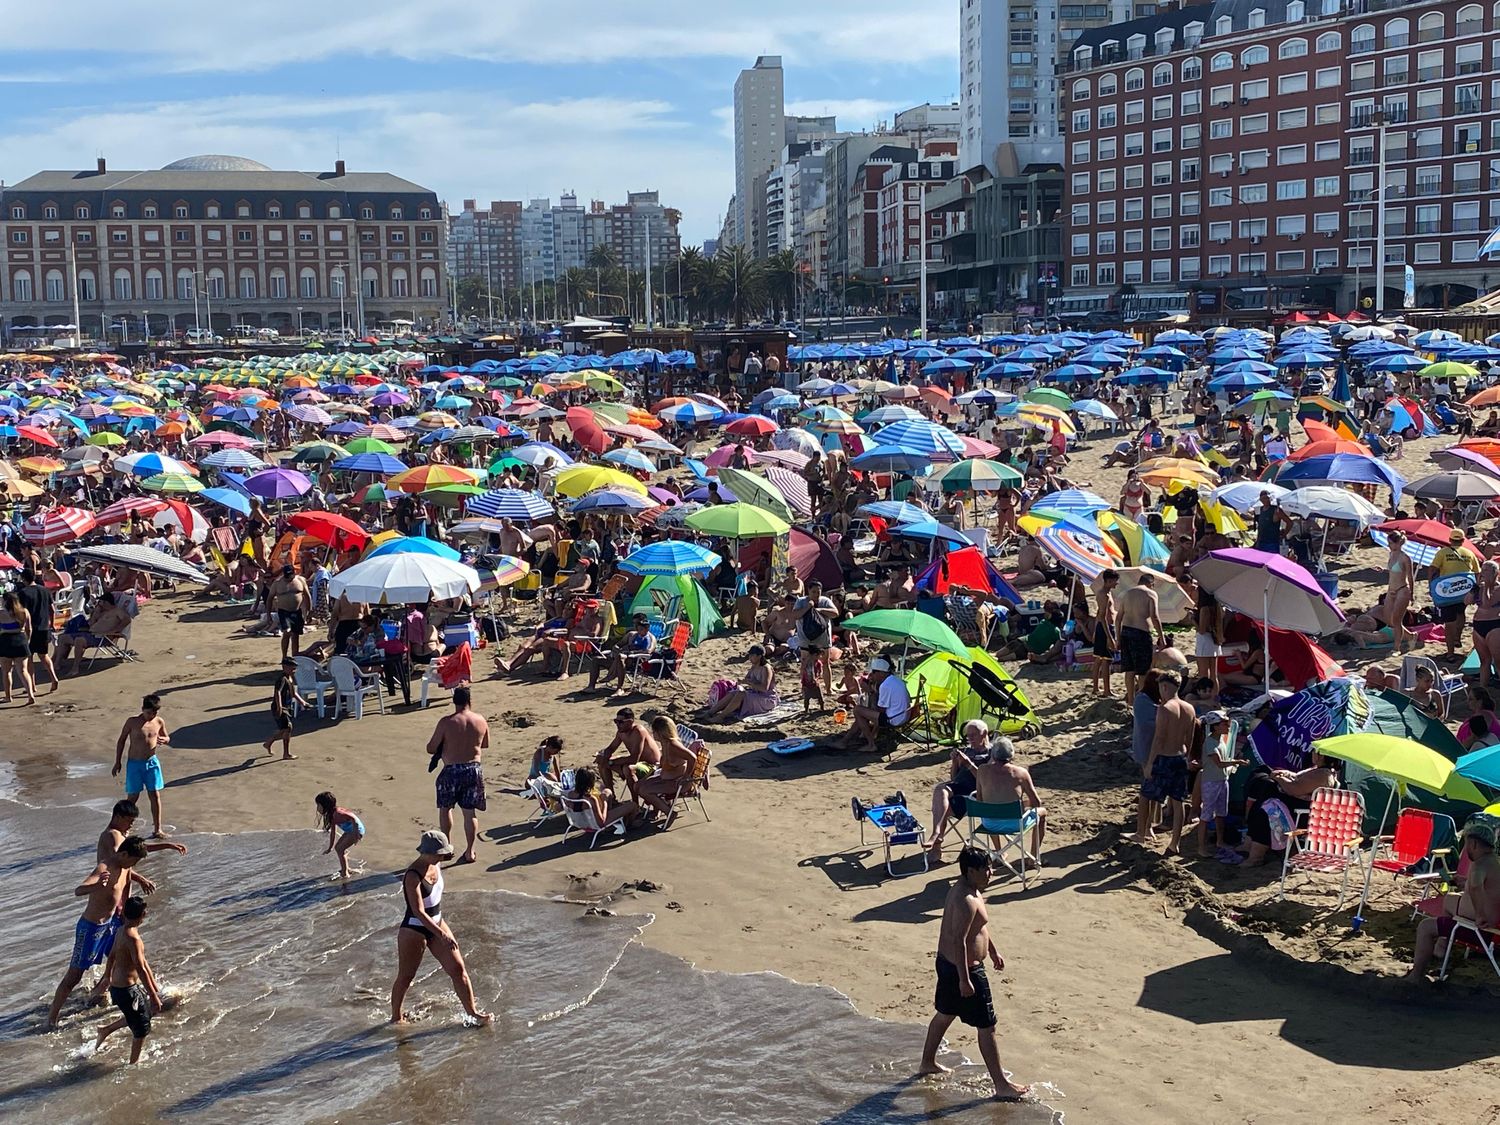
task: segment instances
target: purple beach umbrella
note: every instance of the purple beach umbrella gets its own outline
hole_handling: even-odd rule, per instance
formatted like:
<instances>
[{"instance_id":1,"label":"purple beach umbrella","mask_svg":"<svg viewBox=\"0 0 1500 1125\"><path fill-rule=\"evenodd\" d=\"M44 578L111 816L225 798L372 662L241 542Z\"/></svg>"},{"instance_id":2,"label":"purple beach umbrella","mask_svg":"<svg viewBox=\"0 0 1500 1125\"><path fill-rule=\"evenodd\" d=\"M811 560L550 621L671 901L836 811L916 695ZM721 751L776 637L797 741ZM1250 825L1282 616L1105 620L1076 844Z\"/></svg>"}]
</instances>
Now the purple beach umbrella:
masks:
<instances>
[{"instance_id":1,"label":"purple beach umbrella","mask_svg":"<svg viewBox=\"0 0 1500 1125\"><path fill-rule=\"evenodd\" d=\"M304 474L293 469L274 468L255 473L244 480L244 488L253 495L267 500L284 500L299 497L307 493L312 488L312 481Z\"/></svg>"}]
</instances>

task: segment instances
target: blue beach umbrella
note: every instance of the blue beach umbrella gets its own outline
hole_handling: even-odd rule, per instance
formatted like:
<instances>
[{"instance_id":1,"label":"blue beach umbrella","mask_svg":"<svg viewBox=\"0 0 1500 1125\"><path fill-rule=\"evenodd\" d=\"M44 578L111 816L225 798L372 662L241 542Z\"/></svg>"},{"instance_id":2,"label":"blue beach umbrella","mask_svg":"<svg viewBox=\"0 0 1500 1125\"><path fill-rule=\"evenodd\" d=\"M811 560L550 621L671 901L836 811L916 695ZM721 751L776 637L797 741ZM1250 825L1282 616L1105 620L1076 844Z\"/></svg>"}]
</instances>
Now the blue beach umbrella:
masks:
<instances>
[{"instance_id":1,"label":"blue beach umbrella","mask_svg":"<svg viewBox=\"0 0 1500 1125\"><path fill-rule=\"evenodd\" d=\"M706 576L721 563L721 556L696 544L678 540L664 540L641 547L619 562L619 569L627 573L649 577Z\"/></svg>"}]
</instances>

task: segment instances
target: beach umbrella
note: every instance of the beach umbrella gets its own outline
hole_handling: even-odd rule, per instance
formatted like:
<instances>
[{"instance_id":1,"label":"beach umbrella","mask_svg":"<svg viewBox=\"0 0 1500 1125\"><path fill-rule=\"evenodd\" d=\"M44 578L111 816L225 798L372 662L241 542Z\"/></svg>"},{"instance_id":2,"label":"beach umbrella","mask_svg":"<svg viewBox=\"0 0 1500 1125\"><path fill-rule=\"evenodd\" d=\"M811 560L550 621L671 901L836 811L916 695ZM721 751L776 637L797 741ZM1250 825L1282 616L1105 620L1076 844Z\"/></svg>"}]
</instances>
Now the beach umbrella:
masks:
<instances>
[{"instance_id":1,"label":"beach umbrella","mask_svg":"<svg viewBox=\"0 0 1500 1125\"><path fill-rule=\"evenodd\" d=\"M1475 367L1465 363L1450 361L1443 361L1430 364L1420 369L1417 373L1417 377L1429 379L1449 379L1458 378L1471 379L1476 377L1480 374Z\"/></svg>"},{"instance_id":2,"label":"beach umbrella","mask_svg":"<svg viewBox=\"0 0 1500 1125\"><path fill-rule=\"evenodd\" d=\"M601 454L610 447L613 441L609 434L602 428L594 412L585 407L575 407L568 408L566 415L566 423L574 438L580 447L594 454Z\"/></svg>"},{"instance_id":3,"label":"beach umbrella","mask_svg":"<svg viewBox=\"0 0 1500 1125\"><path fill-rule=\"evenodd\" d=\"M453 548L424 536L396 536L383 540L363 557L367 559L395 554L410 554L431 556L457 563L461 557L459 552Z\"/></svg>"},{"instance_id":4,"label":"beach umbrella","mask_svg":"<svg viewBox=\"0 0 1500 1125\"><path fill-rule=\"evenodd\" d=\"M664 540L638 548L619 563L619 569L627 573L646 577L690 575L701 579L721 564L721 556L698 545L679 540Z\"/></svg>"},{"instance_id":5,"label":"beach umbrella","mask_svg":"<svg viewBox=\"0 0 1500 1125\"><path fill-rule=\"evenodd\" d=\"M243 515L248 515L250 511L249 497L240 489L231 487L205 488L201 493L197 494L200 499L210 500L223 507Z\"/></svg>"},{"instance_id":6,"label":"beach umbrella","mask_svg":"<svg viewBox=\"0 0 1500 1125\"><path fill-rule=\"evenodd\" d=\"M174 580L208 584L209 577L197 568L170 554L149 546L136 544L105 544L78 548L73 553L79 557L101 561Z\"/></svg>"},{"instance_id":7,"label":"beach umbrella","mask_svg":"<svg viewBox=\"0 0 1500 1125\"><path fill-rule=\"evenodd\" d=\"M723 467L718 470L718 482L732 493L738 501L750 504L769 512L790 524L794 523L797 517L787 499L774 484L745 470Z\"/></svg>"},{"instance_id":8,"label":"beach umbrella","mask_svg":"<svg viewBox=\"0 0 1500 1125\"><path fill-rule=\"evenodd\" d=\"M27 543L40 547L48 547L86 535L98 525L93 514L83 509L74 507L55 507L35 514L21 524L21 532Z\"/></svg>"},{"instance_id":9,"label":"beach umbrella","mask_svg":"<svg viewBox=\"0 0 1500 1125\"><path fill-rule=\"evenodd\" d=\"M943 492L986 491L998 491L1007 486L1019 487L1024 481L1022 474L1009 466L996 461L979 458L971 458L947 465L932 474L928 479L928 483L940 483Z\"/></svg>"},{"instance_id":10,"label":"beach umbrella","mask_svg":"<svg viewBox=\"0 0 1500 1125\"><path fill-rule=\"evenodd\" d=\"M751 437L761 437L776 432L780 427L773 421L767 418L756 415L751 415L735 421L725 427L725 433L736 436Z\"/></svg>"},{"instance_id":11,"label":"beach umbrella","mask_svg":"<svg viewBox=\"0 0 1500 1125\"><path fill-rule=\"evenodd\" d=\"M581 464L564 468L555 475L554 487L558 495L572 498L603 488L611 488L645 494L646 486L635 478L613 467L603 465Z\"/></svg>"},{"instance_id":12,"label":"beach umbrella","mask_svg":"<svg viewBox=\"0 0 1500 1125\"><path fill-rule=\"evenodd\" d=\"M200 467L213 469L246 470L252 471L265 468L267 463L248 451L236 448L220 449L199 461Z\"/></svg>"},{"instance_id":13,"label":"beach umbrella","mask_svg":"<svg viewBox=\"0 0 1500 1125\"><path fill-rule=\"evenodd\" d=\"M1098 529L1091 533L1084 533L1070 526L1054 525L1037 529L1034 536L1038 545L1066 568L1088 583L1096 580L1104 570L1112 567L1122 560L1123 552Z\"/></svg>"},{"instance_id":14,"label":"beach umbrella","mask_svg":"<svg viewBox=\"0 0 1500 1125\"><path fill-rule=\"evenodd\" d=\"M1293 396L1288 393L1277 390L1258 390L1245 397L1231 407L1229 413L1236 416L1241 415L1260 414L1290 410L1296 404Z\"/></svg>"},{"instance_id":15,"label":"beach umbrella","mask_svg":"<svg viewBox=\"0 0 1500 1125\"><path fill-rule=\"evenodd\" d=\"M750 504L738 503L711 505L691 514L685 521L686 527L704 534L734 540L781 536L787 533L790 527L789 523L772 513Z\"/></svg>"},{"instance_id":16,"label":"beach umbrella","mask_svg":"<svg viewBox=\"0 0 1500 1125\"><path fill-rule=\"evenodd\" d=\"M169 493L198 493L205 490L205 486L196 478L186 473L166 472L152 475L141 480L140 487L154 491Z\"/></svg>"},{"instance_id":17,"label":"beach umbrella","mask_svg":"<svg viewBox=\"0 0 1500 1125\"><path fill-rule=\"evenodd\" d=\"M1500 497L1500 481L1493 476L1466 470L1446 470L1428 475L1408 483L1407 488L1412 494L1426 499L1463 502L1486 501Z\"/></svg>"},{"instance_id":18,"label":"beach umbrella","mask_svg":"<svg viewBox=\"0 0 1500 1125\"><path fill-rule=\"evenodd\" d=\"M444 464L428 464L400 472L387 479L386 486L405 493L417 493L448 485L473 485L485 475L482 471L472 470Z\"/></svg>"},{"instance_id":19,"label":"beach umbrella","mask_svg":"<svg viewBox=\"0 0 1500 1125\"><path fill-rule=\"evenodd\" d=\"M305 511L293 513L288 520L289 524L314 539L342 551L354 547L363 547L370 537L368 532L356 522L340 514L323 511Z\"/></svg>"},{"instance_id":20,"label":"beach umbrella","mask_svg":"<svg viewBox=\"0 0 1500 1125\"><path fill-rule=\"evenodd\" d=\"M913 523L929 521L933 518L930 513L924 509L903 501L883 500L862 504L856 509L856 513L867 517L876 517L892 523Z\"/></svg>"},{"instance_id":21,"label":"beach umbrella","mask_svg":"<svg viewBox=\"0 0 1500 1125\"><path fill-rule=\"evenodd\" d=\"M394 456L399 453L398 447L387 441L378 438L368 437L358 437L348 442L343 448L343 454L352 456L368 453L380 453Z\"/></svg>"},{"instance_id":22,"label":"beach umbrella","mask_svg":"<svg viewBox=\"0 0 1500 1125\"><path fill-rule=\"evenodd\" d=\"M16 428L16 436L50 448L59 448L59 443L53 435L45 429L34 425L21 425Z\"/></svg>"},{"instance_id":23,"label":"beach umbrella","mask_svg":"<svg viewBox=\"0 0 1500 1125\"><path fill-rule=\"evenodd\" d=\"M312 481L304 474L294 469L272 468L248 476L243 483L244 489L252 495L266 500L284 500L300 497L312 489Z\"/></svg>"},{"instance_id":24,"label":"beach umbrella","mask_svg":"<svg viewBox=\"0 0 1500 1125\"><path fill-rule=\"evenodd\" d=\"M658 412L658 416L664 420L688 426L710 421L721 416L725 411L694 400L688 400Z\"/></svg>"},{"instance_id":25,"label":"beach umbrella","mask_svg":"<svg viewBox=\"0 0 1500 1125\"><path fill-rule=\"evenodd\" d=\"M655 501L646 494L609 489L601 489L586 494L574 503L571 510L574 513L599 512L620 514L625 513L639 513L647 510L655 505Z\"/></svg>"},{"instance_id":26,"label":"beach umbrella","mask_svg":"<svg viewBox=\"0 0 1500 1125\"><path fill-rule=\"evenodd\" d=\"M1492 745L1472 751L1459 757L1456 764L1456 771L1460 776L1479 783L1495 790L1500 790L1500 745Z\"/></svg>"},{"instance_id":27,"label":"beach umbrella","mask_svg":"<svg viewBox=\"0 0 1500 1125\"><path fill-rule=\"evenodd\" d=\"M1213 594L1220 603L1264 624L1266 649L1269 653L1269 631L1272 626L1309 635L1323 635L1334 632L1346 618L1307 569L1284 557L1255 549L1231 548L1211 552L1191 566L1191 573L1201 588ZM1270 691L1270 660L1265 661L1265 691Z\"/></svg>"},{"instance_id":28,"label":"beach umbrella","mask_svg":"<svg viewBox=\"0 0 1500 1125\"><path fill-rule=\"evenodd\" d=\"M904 647L914 642L931 651L951 654L966 664L972 659L966 646L950 626L937 618L913 609L877 609L860 614L843 622L843 628L862 636L891 643L901 643Z\"/></svg>"},{"instance_id":29,"label":"beach umbrella","mask_svg":"<svg viewBox=\"0 0 1500 1125\"><path fill-rule=\"evenodd\" d=\"M510 451L510 455L535 468L542 470L569 466L574 464L574 459L559 448L549 442L532 441L523 444Z\"/></svg>"},{"instance_id":30,"label":"beach umbrella","mask_svg":"<svg viewBox=\"0 0 1500 1125\"><path fill-rule=\"evenodd\" d=\"M466 509L467 514L499 519L508 518L520 522L528 522L551 518L556 514L552 504L538 493L524 490L502 488L491 490L467 502Z\"/></svg>"},{"instance_id":31,"label":"beach umbrella","mask_svg":"<svg viewBox=\"0 0 1500 1125\"><path fill-rule=\"evenodd\" d=\"M654 474L658 470L655 462L635 448L622 448L605 453L602 459L606 462L619 465L625 468Z\"/></svg>"},{"instance_id":32,"label":"beach umbrella","mask_svg":"<svg viewBox=\"0 0 1500 1125\"><path fill-rule=\"evenodd\" d=\"M929 460L950 461L961 459L964 455L963 445L958 436L950 429L926 420L903 420L891 424L880 431L879 443L926 456Z\"/></svg>"},{"instance_id":33,"label":"beach umbrella","mask_svg":"<svg viewBox=\"0 0 1500 1125\"><path fill-rule=\"evenodd\" d=\"M136 496L127 496L109 505L95 517L97 526L104 527L120 523L133 516L150 517L166 508L166 502L158 499Z\"/></svg>"},{"instance_id":34,"label":"beach umbrella","mask_svg":"<svg viewBox=\"0 0 1500 1125\"><path fill-rule=\"evenodd\" d=\"M1092 399L1082 399L1074 401L1071 410L1082 416L1098 418L1107 421L1118 421L1118 416L1114 410L1105 403Z\"/></svg>"},{"instance_id":35,"label":"beach umbrella","mask_svg":"<svg viewBox=\"0 0 1500 1125\"><path fill-rule=\"evenodd\" d=\"M89 436L85 443L91 446L110 447L124 445L127 441L123 436L109 431L100 431Z\"/></svg>"},{"instance_id":36,"label":"beach umbrella","mask_svg":"<svg viewBox=\"0 0 1500 1125\"><path fill-rule=\"evenodd\" d=\"M931 463L927 455L909 450L877 443L850 459L849 466L860 471L918 473L926 470Z\"/></svg>"},{"instance_id":37,"label":"beach umbrella","mask_svg":"<svg viewBox=\"0 0 1500 1125\"><path fill-rule=\"evenodd\" d=\"M167 500L163 509L151 517L152 525L158 529L177 528L194 543L201 543L206 539L210 528L209 520L197 509L180 500Z\"/></svg>"},{"instance_id":38,"label":"beach umbrella","mask_svg":"<svg viewBox=\"0 0 1500 1125\"><path fill-rule=\"evenodd\" d=\"M1037 498L1032 507L1061 511L1080 512L1088 513L1106 510L1112 507L1109 501L1095 493L1085 490L1069 489L1049 493Z\"/></svg>"},{"instance_id":39,"label":"beach umbrella","mask_svg":"<svg viewBox=\"0 0 1500 1125\"><path fill-rule=\"evenodd\" d=\"M1348 489L1335 486L1311 486L1290 491L1277 502L1280 508L1292 515L1302 517L1313 517L1351 521L1359 525L1362 530L1385 520L1386 515L1382 510Z\"/></svg>"},{"instance_id":40,"label":"beach umbrella","mask_svg":"<svg viewBox=\"0 0 1500 1125\"><path fill-rule=\"evenodd\" d=\"M1348 454L1352 456L1371 457L1373 452L1367 447L1356 442L1341 438L1323 440L1314 440L1289 454L1288 460L1295 462L1318 456L1328 456L1336 454Z\"/></svg>"},{"instance_id":41,"label":"beach umbrella","mask_svg":"<svg viewBox=\"0 0 1500 1125\"><path fill-rule=\"evenodd\" d=\"M1406 483L1403 477L1385 463L1369 457L1346 454L1313 457L1299 462L1283 462L1275 474L1276 481L1284 485L1296 482L1334 481L1340 483L1368 483L1392 488L1394 501L1398 502Z\"/></svg>"},{"instance_id":42,"label":"beach umbrella","mask_svg":"<svg viewBox=\"0 0 1500 1125\"><path fill-rule=\"evenodd\" d=\"M406 464L398 458L382 453L364 453L343 458L332 463L330 467L335 471L372 474L388 476L401 472L407 468Z\"/></svg>"},{"instance_id":43,"label":"beach umbrella","mask_svg":"<svg viewBox=\"0 0 1500 1125\"><path fill-rule=\"evenodd\" d=\"M329 584L329 596L334 599L346 594L351 601L383 605L422 604L430 598L443 599L456 598L477 592L480 578L473 568L435 555L407 552L398 552L368 558L334 575Z\"/></svg>"},{"instance_id":44,"label":"beach umbrella","mask_svg":"<svg viewBox=\"0 0 1500 1125\"><path fill-rule=\"evenodd\" d=\"M144 452L129 455L116 459L113 466L114 471L145 477L168 473L175 473L185 475L196 475L196 471L192 467L176 458L156 452Z\"/></svg>"}]
</instances>

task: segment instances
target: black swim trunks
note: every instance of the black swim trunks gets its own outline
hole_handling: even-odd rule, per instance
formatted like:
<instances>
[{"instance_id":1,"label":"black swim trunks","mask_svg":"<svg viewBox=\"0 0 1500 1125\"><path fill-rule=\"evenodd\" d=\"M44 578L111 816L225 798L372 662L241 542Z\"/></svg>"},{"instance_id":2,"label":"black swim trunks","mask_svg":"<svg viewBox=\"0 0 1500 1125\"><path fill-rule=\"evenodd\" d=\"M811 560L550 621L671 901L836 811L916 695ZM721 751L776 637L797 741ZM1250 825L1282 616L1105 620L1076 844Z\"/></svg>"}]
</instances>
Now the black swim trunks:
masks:
<instances>
[{"instance_id":1,"label":"black swim trunks","mask_svg":"<svg viewBox=\"0 0 1500 1125\"><path fill-rule=\"evenodd\" d=\"M1188 762L1183 755L1165 757L1159 756L1153 760L1151 776L1142 782L1141 793L1147 800L1156 801L1170 800L1181 801L1186 799L1190 788Z\"/></svg>"},{"instance_id":2,"label":"black swim trunks","mask_svg":"<svg viewBox=\"0 0 1500 1125\"><path fill-rule=\"evenodd\" d=\"M487 807L482 771L478 761L445 765L436 777L436 803L439 808L451 808L455 806L465 809L485 811Z\"/></svg>"},{"instance_id":3,"label":"black swim trunks","mask_svg":"<svg viewBox=\"0 0 1500 1125\"><path fill-rule=\"evenodd\" d=\"M1112 657L1113 651L1109 630L1103 622L1099 621L1096 625L1093 641L1093 655L1105 658Z\"/></svg>"},{"instance_id":4,"label":"black swim trunks","mask_svg":"<svg viewBox=\"0 0 1500 1125\"><path fill-rule=\"evenodd\" d=\"M151 1031L151 1006L148 993L142 983L123 987L112 986L108 989L111 1001L120 1009L130 1031L136 1039L144 1039Z\"/></svg>"},{"instance_id":5,"label":"black swim trunks","mask_svg":"<svg viewBox=\"0 0 1500 1125\"><path fill-rule=\"evenodd\" d=\"M1125 672L1144 674L1150 671L1155 652L1150 633L1144 630L1133 627L1125 626L1119 630L1119 641L1121 656L1121 669Z\"/></svg>"},{"instance_id":6,"label":"black swim trunks","mask_svg":"<svg viewBox=\"0 0 1500 1125\"><path fill-rule=\"evenodd\" d=\"M305 620L302 611L298 610L278 610L280 633L298 637L302 636L305 628Z\"/></svg>"},{"instance_id":7,"label":"black swim trunks","mask_svg":"<svg viewBox=\"0 0 1500 1125\"><path fill-rule=\"evenodd\" d=\"M940 955L936 957L937 979L934 1003L937 1013L955 1017L970 1026L982 1029L995 1027L997 1023L989 983L982 963L971 967L969 973L973 990L973 996L965 997L961 995L959 968Z\"/></svg>"}]
</instances>

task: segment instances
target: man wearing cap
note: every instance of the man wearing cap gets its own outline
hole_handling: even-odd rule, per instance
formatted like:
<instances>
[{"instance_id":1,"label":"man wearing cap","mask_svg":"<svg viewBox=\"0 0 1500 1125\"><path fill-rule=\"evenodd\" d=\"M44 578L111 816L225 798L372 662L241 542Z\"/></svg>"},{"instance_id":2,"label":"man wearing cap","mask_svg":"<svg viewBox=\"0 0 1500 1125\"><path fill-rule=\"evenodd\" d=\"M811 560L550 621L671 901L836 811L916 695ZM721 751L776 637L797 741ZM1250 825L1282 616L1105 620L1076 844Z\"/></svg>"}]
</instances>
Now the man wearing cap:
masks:
<instances>
[{"instance_id":1,"label":"man wearing cap","mask_svg":"<svg viewBox=\"0 0 1500 1125\"><path fill-rule=\"evenodd\" d=\"M300 651L300 638L304 630L306 619L312 608L310 591L306 581L290 563L282 565L278 576L270 585L270 596L278 617L283 657L296 657Z\"/></svg>"},{"instance_id":2,"label":"man wearing cap","mask_svg":"<svg viewBox=\"0 0 1500 1125\"><path fill-rule=\"evenodd\" d=\"M856 736L862 736L864 740L863 750L874 752L877 748L877 739L880 729L901 727L907 720L911 709L911 696L903 680L892 674L892 666L886 658L877 657L868 662L867 697L873 696L873 705L861 703L853 706L853 727L847 744L853 749Z\"/></svg>"},{"instance_id":3,"label":"man wearing cap","mask_svg":"<svg viewBox=\"0 0 1500 1125\"><path fill-rule=\"evenodd\" d=\"M1425 917L1417 928L1413 966L1404 979L1415 981L1422 979L1440 945L1452 940L1458 918L1474 920L1483 929L1492 930L1500 925L1500 859L1496 855L1496 830L1490 822L1476 819L1463 829L1463 855L1470 863L1462 894L1444 896L1443 913L1436 917ZM1489 934L1490 941L1500 940Z\"/></svg>"},{"instance_id":4,"label":"man wearing cap","mask_svg":"<svg viewBox=\"0 0 1500 1125\"><path fill-rule=\"evenodd\" d=\"M1465 573L1477 576L1482 561L1466 543L1464 532L1455 528L1449 534L1448 544L1435 552L1426 578L1437 579ZM1438 607L1439 620L1443 623L1444 637L1447 650L1445 659L1451 660L1457 657L1457 648L1465 630L1466 602L1460 597L1449 605Z\"/></svg>"}]
</instances>

